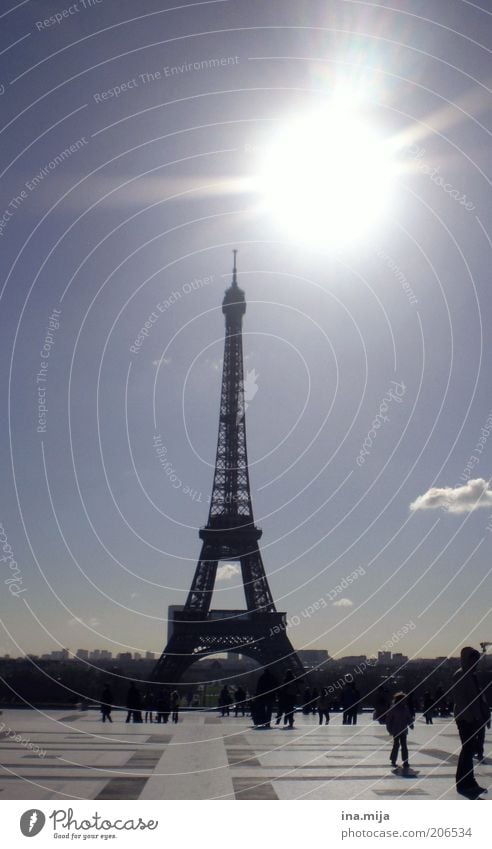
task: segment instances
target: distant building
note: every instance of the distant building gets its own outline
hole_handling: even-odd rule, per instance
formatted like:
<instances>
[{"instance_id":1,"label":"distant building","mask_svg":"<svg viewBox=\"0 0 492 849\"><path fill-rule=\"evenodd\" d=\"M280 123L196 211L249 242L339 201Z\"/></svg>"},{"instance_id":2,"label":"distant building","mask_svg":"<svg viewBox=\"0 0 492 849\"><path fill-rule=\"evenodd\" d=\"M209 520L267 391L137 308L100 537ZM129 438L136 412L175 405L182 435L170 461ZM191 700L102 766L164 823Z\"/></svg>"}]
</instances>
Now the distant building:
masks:
<instances>
[{"instance_id":1,"label":"distant building","mask_svg":"<svg viewBox=\"0 0 492 849\"><path fill-rule=\"evenodd\" d=\"M76 656L76 658L83 660L88 660L89 658L89 651L86 649L77 649Z\"/></svg>"},{"instance_id":2,"label":"distant building","mask_svg":"<svg viewBox=\"0 0 492 849\"><path fill-rule=\"evenodd\" d=\"M337 661L345 664L356 665L367 662L367 655L360 655L358 656L345 656Z\"/></svg>"},{"instance_id":3,"label":"distant building","mask_svg":"<svg viewBox=\"0 0 492 849\"><path fill-rule=\"evenodd\" d=\"M391 662L396 665L402 665L407 663L408 661L408 656L406 656L400 653L397 653L393 654Z\"/></svg>"},{"instance_id":4,"label":"distant building","mask_svg":"<svg viewBox=\"0 0 492 849\"><path fill-rule=\"evenodd\" d=\"M117 660L125 662L130 661L132 660L132 656L131 652L122 652L124 653L119 653L117 656Z\"/></svg>"},{"instance_id":5,"label":"distant building","mask_svg":"<svg viewBox=\"0 0 492 849\"><path fill-rule=\"evenodd\" d=\"M101 650L100 653L100 659L109 660L113 659L112 658L112 652L107 650Z\"/></svg>"},{"instance_id":6,"label":"distant building","mask_svg":"<svg viewBox=\"0 0 492 849\"><path fill-rule=\"evenodd\" d=\"M305 669L321 668L326 663L330 660L327 649L311 649L309 650L298 650L297 654Z\"/></svg>"},{"instance_id":7,"label":"distant building","mask_svg":"<svg viewBox=\"0 0 492 849\"><path fill-rule=\"evenodd\" d=\"M390 664L391 662L391 658L392 656L390 651L378 651L378 664Z\"/></svg>"},{"instance_id":8,"label":"distant building","mask_svg":"<svg viewBox=\"0 0 492 849\"><path fill-rule=\"evenodd\" d=\"M49 656L50 660L65 661L69 659L69 650L65 648L61 650L53 650Z\"/></svg>"},{"instance_id":9,"label":"distant building","mask_svg":"<svg viewBox=\"0 0 492 849\"><path fill-rule=\"evenodd\" d=\"M142 659L142 657L141 653L137 652L135 652L133 656L134 660L138 661Z\"/></svg>"},{"instance_id":10,"label":"distant building","mask_svg":"<svg viewBox=\"0 0 492 849\"><path fill-rule=\"evenodd\" d=\"M154 652L148 651L146 651L145 655L145 659L148 660L155 660L155 656Z\"/></svg>"}]
</instances>

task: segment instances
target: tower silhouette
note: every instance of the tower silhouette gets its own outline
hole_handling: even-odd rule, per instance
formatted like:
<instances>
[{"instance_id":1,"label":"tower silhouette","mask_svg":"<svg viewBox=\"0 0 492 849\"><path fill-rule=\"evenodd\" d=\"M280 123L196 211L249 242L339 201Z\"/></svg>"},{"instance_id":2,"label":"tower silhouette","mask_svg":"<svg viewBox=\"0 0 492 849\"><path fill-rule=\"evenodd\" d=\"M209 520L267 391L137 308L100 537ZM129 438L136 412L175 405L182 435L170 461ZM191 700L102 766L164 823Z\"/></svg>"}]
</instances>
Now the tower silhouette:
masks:
<instances>
[{"instance_id":1,"label":"tower silhouette","mask_svg":"<svg viewBox=\"0 0 492 849\"><path fill-rule=\"evenodd\" d=\"M245 294L237 285L237 253L235 249L232 282L224 296L222 310L225 317L225 338L217 449L211 501L207 524L199 532L202 548L190 590L185 605L174 609L170 638L153 671L152 680L165 684L177 683L188 667L201 657L220 652L236 652L250 657L279 676L290 668L298 678L304 674L304 669L286 634L286 614L276 610L265 572L258 544L262 531L254 525L247 454L242 339L242 320L246 310ZM220 560L240 562L247 610L210 610L218 564Z\"/></svg>"}]
</instances>

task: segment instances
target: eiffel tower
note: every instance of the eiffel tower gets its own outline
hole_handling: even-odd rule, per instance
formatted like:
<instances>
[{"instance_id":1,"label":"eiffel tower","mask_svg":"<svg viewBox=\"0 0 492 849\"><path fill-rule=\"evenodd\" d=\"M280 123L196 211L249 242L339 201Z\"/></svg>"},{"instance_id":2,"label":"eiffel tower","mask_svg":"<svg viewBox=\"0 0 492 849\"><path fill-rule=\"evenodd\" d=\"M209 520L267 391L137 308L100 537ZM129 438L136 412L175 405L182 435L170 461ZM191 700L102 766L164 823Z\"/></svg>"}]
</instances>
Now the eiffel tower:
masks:
<instances>
[{"instance_id":1,"label":"eiffel tower","mask_svg":"<svg viewBox=\"0 0 492 849\"><path fill-rule=\"evenodd\" d=\"M258 544L262 531L254 525L247 454L242 344L242 320L246 310L245 294L237 285L237 268L235 251L231 286L225 292L222 308L225 319L225 340L217 449L211 501L207 524L199 532L202 548L190 590L184 607L174 610L171 636L152 673L152 681L168 685L177 683L190 665L201 658L217 653L234 652L253 658L263 668L268 667L279 680L289 668L298 679L304 675L304 669L286 634L286 614L276 610L265 572ZM246 601L246 610L210 610L218 564L220 560L239 562Z\"/></svg>"}]
</instances>

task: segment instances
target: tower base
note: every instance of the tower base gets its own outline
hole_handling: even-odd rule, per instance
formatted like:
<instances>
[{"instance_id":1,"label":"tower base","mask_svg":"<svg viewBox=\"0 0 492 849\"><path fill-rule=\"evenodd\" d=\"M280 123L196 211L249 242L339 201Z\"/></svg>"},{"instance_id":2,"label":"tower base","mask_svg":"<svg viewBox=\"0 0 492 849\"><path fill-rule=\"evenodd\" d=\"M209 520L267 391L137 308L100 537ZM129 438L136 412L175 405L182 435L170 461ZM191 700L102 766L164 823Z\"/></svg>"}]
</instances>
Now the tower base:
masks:
<instances>
[{"instance_id":1,"label":"tower base","mask_svg":"<svg viewBox=\"0 0 492 849\"><path fill-rule=\"evenodd\" d=\"M286 633L286 614L281 612L261 613L237 610L211 610L205 618L194 618L189 610L175 611L172 633L165 649L153 671L152 680L169 686L177 684L190 666L201 658L220 653L235 652L255 660L261 668L268 667L280 683L288 669L292 670L296 679L303 678L305 671Z\"/></svg>"}]
</instances>

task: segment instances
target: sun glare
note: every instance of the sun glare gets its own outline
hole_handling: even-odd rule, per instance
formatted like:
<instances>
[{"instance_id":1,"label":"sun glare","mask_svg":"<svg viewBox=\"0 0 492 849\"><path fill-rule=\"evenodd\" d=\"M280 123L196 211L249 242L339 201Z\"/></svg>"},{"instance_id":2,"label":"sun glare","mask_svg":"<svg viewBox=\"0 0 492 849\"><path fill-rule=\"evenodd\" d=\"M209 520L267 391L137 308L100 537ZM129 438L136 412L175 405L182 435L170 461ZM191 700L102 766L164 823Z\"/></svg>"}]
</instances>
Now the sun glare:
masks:
<instances>
[{"instance_id":1,"label":"sun glare","mask_svg":"<svg viewBox=\"0 0 492 849\"><path fill-rule=\"evenodd\" d=\"M347 245L366 237L389 210L392 171L390 148L364 121L351 112L334 106L294 119L281 128L268 146L261 164L257 187L261 197L260 206L287 235L295 240L337 247Z\"/></svg>"}]
</instances>

